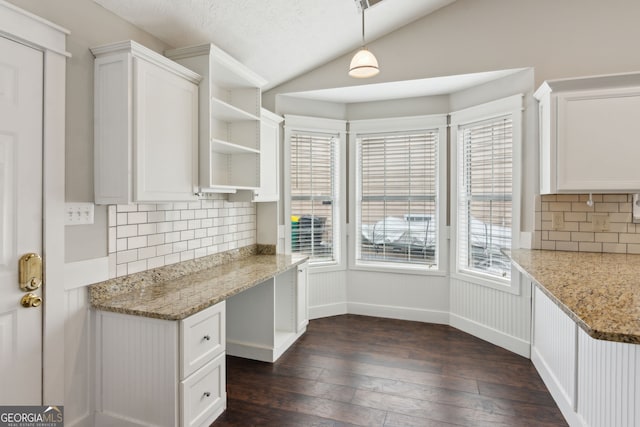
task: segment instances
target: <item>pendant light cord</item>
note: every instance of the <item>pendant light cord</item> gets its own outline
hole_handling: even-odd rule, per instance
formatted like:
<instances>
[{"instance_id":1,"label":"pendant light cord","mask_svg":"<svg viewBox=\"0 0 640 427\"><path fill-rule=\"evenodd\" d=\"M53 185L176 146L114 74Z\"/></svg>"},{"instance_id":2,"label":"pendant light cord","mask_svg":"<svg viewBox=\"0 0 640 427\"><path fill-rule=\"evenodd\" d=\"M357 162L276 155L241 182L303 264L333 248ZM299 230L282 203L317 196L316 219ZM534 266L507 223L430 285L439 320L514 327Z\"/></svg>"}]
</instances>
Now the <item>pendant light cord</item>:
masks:
<instances>
[{"instance_id":1,"label":"pendant light cord","mask_svg":"<svg viewBox=\"0 0 640 427\"><path fill-rule=\"evenodd\" d=\"M365 10L363 7L362 12L362 42L363 48L365 45L365 19L364 12L365 14Z\"/></svg>"}]
</instances>

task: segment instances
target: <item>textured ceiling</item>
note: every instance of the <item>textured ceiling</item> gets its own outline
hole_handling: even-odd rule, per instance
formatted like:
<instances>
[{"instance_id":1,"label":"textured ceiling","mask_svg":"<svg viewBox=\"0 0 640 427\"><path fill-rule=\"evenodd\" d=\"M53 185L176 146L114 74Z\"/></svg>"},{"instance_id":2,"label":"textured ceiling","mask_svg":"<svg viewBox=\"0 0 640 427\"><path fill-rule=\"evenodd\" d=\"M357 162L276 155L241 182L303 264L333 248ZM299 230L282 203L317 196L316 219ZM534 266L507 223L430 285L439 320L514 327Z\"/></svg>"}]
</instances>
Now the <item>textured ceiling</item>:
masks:
<instances>
[{"instance_id":1,"label":"textured ceiling","mask_svg":"<svg viewBox=\"0 0 640 427\"><path fill-rule=\"evenodd\" d=\"M355 51L361 44L361 18L355 0L93 0L97 3L174 47L180 47L208 42L212 42L242 62L269 82L265 89L269 89L351 51ZM366 40L370 41L379 38L456 0L383 0L366 10Z\"/></svg>"}]
</instances>

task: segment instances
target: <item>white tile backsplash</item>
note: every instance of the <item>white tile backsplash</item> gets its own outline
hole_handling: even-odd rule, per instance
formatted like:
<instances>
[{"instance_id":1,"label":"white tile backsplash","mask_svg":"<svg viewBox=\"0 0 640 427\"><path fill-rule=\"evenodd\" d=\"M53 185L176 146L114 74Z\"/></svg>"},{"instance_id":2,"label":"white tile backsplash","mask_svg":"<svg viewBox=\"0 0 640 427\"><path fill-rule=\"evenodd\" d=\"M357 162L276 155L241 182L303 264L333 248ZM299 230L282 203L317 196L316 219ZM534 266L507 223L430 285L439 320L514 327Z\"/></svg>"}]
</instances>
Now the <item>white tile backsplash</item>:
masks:
<instances>
[{"instance_id":1,"label":"white tile backsplash","mask_svg":"<svg viewBox=\"0 0 640 427\"><path fill-rule=\"evenodd\" d=\"M110 205L108 211L109 261L111 278L125 275L255 244L256 240L256 207L250 202L230 202L224 199L225 195L209 195L207 199L189 203L173 203L126 205Z\"/></svg>"}]
</instances>

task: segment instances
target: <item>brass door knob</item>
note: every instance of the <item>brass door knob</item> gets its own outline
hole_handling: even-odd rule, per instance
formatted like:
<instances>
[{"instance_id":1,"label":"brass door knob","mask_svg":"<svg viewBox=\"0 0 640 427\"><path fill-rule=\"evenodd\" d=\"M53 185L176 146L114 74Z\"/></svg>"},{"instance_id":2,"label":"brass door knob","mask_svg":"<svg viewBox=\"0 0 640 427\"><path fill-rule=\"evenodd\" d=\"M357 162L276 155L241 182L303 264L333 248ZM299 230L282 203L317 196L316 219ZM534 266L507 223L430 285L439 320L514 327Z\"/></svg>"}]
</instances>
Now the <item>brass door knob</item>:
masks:
<instances>
[{"instance_id":1,"label":"brass door knob","mask_svg":"<svg viewBox=\"0 0 640 427\"><path fill-rule=\"evenodd\" d=\"M42 303L42 298L39 296L32 293L27 293L29 294L24 295L21 300L21 305L24 307L28 308L35 307L39 307Z\"/></svg>"}]
</instances>

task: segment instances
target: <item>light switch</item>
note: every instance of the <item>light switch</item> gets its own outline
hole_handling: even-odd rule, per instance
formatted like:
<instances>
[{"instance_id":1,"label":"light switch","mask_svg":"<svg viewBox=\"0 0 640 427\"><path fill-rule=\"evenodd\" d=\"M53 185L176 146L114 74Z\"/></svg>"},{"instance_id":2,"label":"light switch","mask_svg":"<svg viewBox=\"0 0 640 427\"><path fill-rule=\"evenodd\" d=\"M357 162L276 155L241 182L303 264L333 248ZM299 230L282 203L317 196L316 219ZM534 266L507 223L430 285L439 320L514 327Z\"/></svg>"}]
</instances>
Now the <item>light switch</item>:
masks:
<instances>
[{"instance_id":1,"label":"light switch","mask_svg":"<svg viewBox=\"0 0 640 427\"><path fill-rule=\"evenodd\" d=\"M94 203L65 203L65 225L85 225L94 223Z\"/></svg>"}]
</instances>

